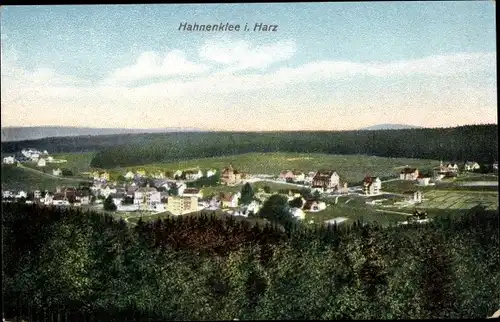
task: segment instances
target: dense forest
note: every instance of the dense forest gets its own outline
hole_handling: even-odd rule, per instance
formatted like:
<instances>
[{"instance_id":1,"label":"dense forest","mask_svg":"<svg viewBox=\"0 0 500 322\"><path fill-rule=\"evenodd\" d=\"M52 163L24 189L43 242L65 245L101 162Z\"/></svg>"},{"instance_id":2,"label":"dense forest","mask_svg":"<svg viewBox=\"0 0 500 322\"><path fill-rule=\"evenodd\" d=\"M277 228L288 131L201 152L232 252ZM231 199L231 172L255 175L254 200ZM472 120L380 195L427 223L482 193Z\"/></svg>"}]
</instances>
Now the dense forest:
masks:
<instances>
[{"instance_id":1,"label":"dense forest","mask_svg":"<svg viewBox=\"0 0 500 322\"><path fill-rule=\"evenodd\" d=\"M281 230L277 225L251 226L242 221L226 220L208 216L189 217L183 216L147 223L141 221L134 227L100 214L68 209L42 208L14 203L4 205L2 221L3 239L3 299L7 317L22 316L29 320L42 320L44 316L58 321L153 320L312 319L416 319L439 318L483 318L492 314L500 306L500 240L498 211L488 212L481 208L475 208L460 216L439 218L428 225L381 228L360 223L349 226L307 226L296 224Z\"/></svg>"},{"instance_id":2,"label":"dense forest","mask_svg":"<svg viewBox=\"0 0 500 322\"><path fill-rule=\"evenodd\" d=\"M195 158L212 157L253 152L290 152L340 154L362 154L386 157L399 157L437 159L456 161L474 160L483 163L491 163L498 159L498 125L471 125L451 128L436 128L366 131L308 132L225 132L136 134L83 137L51 138L38 140L2 143L2 153L14 152L26 147L45 149L53 153L66 152L99 151L92 161L91 166L99 168L113 168L117 166L129 166L153 163L175 161Z\"/></svg>"}]
</instances>

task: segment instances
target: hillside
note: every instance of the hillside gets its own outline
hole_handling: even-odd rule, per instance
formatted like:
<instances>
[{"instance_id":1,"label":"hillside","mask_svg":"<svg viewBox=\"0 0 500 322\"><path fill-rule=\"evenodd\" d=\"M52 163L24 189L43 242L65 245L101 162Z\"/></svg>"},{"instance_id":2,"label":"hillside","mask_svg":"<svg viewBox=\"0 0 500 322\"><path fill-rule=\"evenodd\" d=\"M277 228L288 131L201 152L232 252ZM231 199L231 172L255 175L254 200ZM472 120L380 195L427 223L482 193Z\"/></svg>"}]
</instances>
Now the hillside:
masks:
<instances>
[{"instance_id":1,"label":"hillside","mask_svg":"<svg viewBox=\"0 0 500 322\"><path fill-rule=\"evenodd\" d=\"M191 132L202 131L202 130L190 128L170 128L148 129L111 128L97 128L75 127L49 126L42 126L38 127L3 127L1 130L1 142L32 140L53 137L92 136L134 133L154 133L177 132Z\"/></svg>"},{"instance_id":2,"label":"hillside","mask_svg":"<svg viewBox=\"0 0 500 322\"><path fill-rule=\"evenodd\" d=\"M476 125L447 128L435 128L367 131L303 132L192 132L133 134L122 134L118 135L61 137L15 142L1 142L2 153L12 153L28 147L48 150L52 153L75 152L89 152L98 151L91 163L91 167L106 168L178 161L198 158L226 156L254 152L279 152L344 154L361 154L385 157L418 158L450 161L471 160L490 163L498 159L498 124Z\"/></svg>"}]
</instances>

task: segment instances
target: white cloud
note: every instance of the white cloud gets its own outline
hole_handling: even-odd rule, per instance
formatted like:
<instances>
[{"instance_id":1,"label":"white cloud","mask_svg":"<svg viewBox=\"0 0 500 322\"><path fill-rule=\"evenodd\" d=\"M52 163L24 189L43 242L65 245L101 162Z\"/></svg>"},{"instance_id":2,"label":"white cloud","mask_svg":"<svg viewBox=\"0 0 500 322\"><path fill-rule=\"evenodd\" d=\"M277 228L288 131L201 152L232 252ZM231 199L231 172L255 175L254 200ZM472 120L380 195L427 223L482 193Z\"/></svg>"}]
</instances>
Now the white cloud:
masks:
<instances>
[{"instance_id":1,"label":"white cloud","mask_svg":"<svg viewBox=\"0 0 500 322\"><path fill-rule=\"evenodd\" d=\"M55 114L68 113L75 123L97 119L101 122L110 122L110 114L117 115L114 121L133 122L139 120L151 122L170 122L188 119L184 112L205 105L207 110L192 112L189 117L204 116L200 123L210 122L210 118L221 118L216 107L223 106L230 97L219 94L236 94L233 98L241 99L241 106L261 102L263 116L267 107L291 106L299 101L310 106L317 106L319 112L326 103L316 102L306 95L300 84L320 82L343 83L342 88L355 88L351 81L355 76L362 75L376 78L399 77L406 79L408 84L415 84L410 77L414 75L429 76L416 82L423 88L412 87L410 92L425 93L425 95L444 97L455 105L489 106L492 101L496 106L496 98L490 98L491 89L481 92L477 86L468 87L466 91L454 86L446 86L446 79L438 79L433 76L444 76L468 86L469 76L479 72L495 72L496 53L468 53L426 57L421 59L383 63L360 63L345 61L323 61L313 62L294 67L280 68L274 71L261 71L243 74L219 73L199 74L209 69L208 65L189 62L181 51L172 51L163 57L154 52L142 53L134 65L117 70L104 82L94 85L85 80L61 74L52 69L42 68L31 71L21 68L13 58L7 66L3 64L5 57L3 52L1 71L2 84L1 91L2 115L11 123L22 121L31 124ZM417 108L418 102L426 102L423 98L406 96L391 89L379 93L373 88L357 89L365 99L353 96L344 98L343 106L352 106L352 110L359 110L359 101L371 101L370 97L378 96L371 106L386 106L390 101L394 105L391 110L395 109L396 105ZM265 68L285 58L287 50L275 55L271 49L284 48L283 44L254 51L255 60L231 56L213 56L212 61L223 66L224 72L233 68ZM194 76L191 80L170 79L143 86L128 86L130 81L159 76L184 76L188 74ZM293 94L280 101L278 97L280 88L294 88ZM232 47L239 53L252 52L251 46L239 44ZM448 107L445 103L436 98L424 104ZM249 126L267 126L264 120L255 121L248 119ZM276 94L254 95L258 90L267 90ZM245 91L249 97L256 97L252 102L243 99ZM428 86L435 86L437 90L429 91ZM149 114L159 116L149 118ZM334 99L339 104L339 97ZM436 87L436 83L444 84ZM79 111L71 112L72 108Z\"/></svg>"},{"instance_id":2,"label":"white cloud","mask_svg":"<svg viewBox=\"0 0 500 322\"><path fill-rule=\"evenodd\" d=\"M248 69L263 69L268 67L275 63L284 61L290 59L295 53L297 48L293 40L279 42L274 44L262 46L252 46L248 41L238 41L234 42L226 41L211 41L207 42L200 48L199 53L200 57L205 60L221 64L227 66L226 72L238 71Z\"/></svg>"},{"instance_id":3,"label":"white cloud","mask_svg":"<svg viewBox=\"0 0 500 322\"><path fill-rule=\"evenodd\" d=\"M135 64L114 70L110 77L103 82L107 84L120 83L126 83L154 77L167 77L177 75L185 75L202 73L208 70L208 66L203 64L197 64L187 60L184 52L177 50L172 50L162 57L157 53L151 51L143 53L139 56Z\"/></svg>"}]
</instances>

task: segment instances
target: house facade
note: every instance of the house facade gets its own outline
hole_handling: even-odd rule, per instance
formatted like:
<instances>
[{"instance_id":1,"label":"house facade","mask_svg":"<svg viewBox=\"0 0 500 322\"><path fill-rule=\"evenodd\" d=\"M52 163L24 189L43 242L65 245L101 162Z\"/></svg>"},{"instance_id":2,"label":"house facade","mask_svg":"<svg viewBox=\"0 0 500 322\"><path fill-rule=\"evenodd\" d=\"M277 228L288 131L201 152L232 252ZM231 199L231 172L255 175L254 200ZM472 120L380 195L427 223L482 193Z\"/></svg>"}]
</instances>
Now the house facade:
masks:
<instances>
[{"instance_id":1,"label":"house facade","mask_svg":"<svg viewBox=\"0 0 500 322\"><path fill-rule=\"evenodd\" d=\"M375 177L367 176L363 181L363 191L365 195L372 195L379 194L382 186L382 183L379 177Z\"/></svg>"},{"instance_id":2,"label":"house facade","mask_svg":"<svg viewBox=\"0 0 500 322\"><path fill-rule=\"evenodd\" d=\"M201 170L189 170L184 172L187 181L188 180L197 180L203 177L203 174Z\"/></svg>"},{"instance_id":3,"label":"house facade","mask_svg":"<svg viewBox=\"0 0 500 322\"><path fill-rule=\"evenodd\" d=\"M464 166L464 170L467 171L471 171L478 170L480 169L480 165L476 162L471 162L467 161L469 162L465 162Z\"/></svg>"},{"instance_id":4,"label":"house facade","mask_svg":"<svg viewBox=\"0 0 500 322\"><path fill-rule=\"evenodd\" d=\"M61 176L62 172L61 169L57 168L59 169L54 169L52 170L52 174L55 176Z\"/></svg>"},{"instance_id":5,"label":"house facade","mask_svg":"<svg viewBox=\"0 0 500 322\"><path fill-rule=\"evenodd\" d=\"M221 204L222 208L234 208L238 207L238 206L240 195L239 191L238 193L229 193L223 194L220 196Z\"/></svg>"},{"instance_id":6,"label":"house facade","mask_svg":"<svg viewBox=\"0 0 500 322\"><path fill-rule=\"evenodd\" d=\"M15 162L15 158L12 156L8 156L3 158L3 163L6 164L14 164Z\"/></svg>"},{"instance_id":7,"label":"house facade","mask_svg":"<svg viewBox=\"0 0 500 322\"><path fill-rule=\"evenodd\" d=\"M319 170L315 175L312 182L312 187L321 189L322 187L323 191L327 191L332 190L338 188L340 182L340 178L337 172L334 170L324 171L326 170Z\"/></svg>"},{"instance_id":8,"label":"house facade","mask_svg":"<svg viewBox=\"0 0 500 322\"><path fill-rule=\"evenodd\" d=\"M40 167L45 167L46 165L46 160L44 158L40 158L37 163L37 166Z\"/></svg>"},{"instance_id":9,"label":"house facade","mask_svg":"<svg viewBox=\"0 0 500 322\"><path fill-rule=\"evenodd\" d=\"M240 172L232 167L232 165L228 166L230 167L225 168L221 174L221 178L220 179L222 184L229 185L234 185L242 182L242 176Z\"/></svg>"},{"instance_id":10,"label":"house facade","mask_svg":"<svg viewBox=\"0 0 500 322\"><path fill-rule=\"evenodd\" d=\"M208 178L214 176L216 174L217 170L213 169L211 169L207 171L206 176Z\"/></svg>"},{"instance_id":11,"label":"house facade","mask_svg":"<svg viewBox=\"0 0 500 322\"><path fill-rule=\"evenodd\" d=\"M198 197L179 197L169 196L168 199L167 208L169 212L175 215L180 215L192 212L198 211Z\"/></svg>"},{"instance_id":12,"label":"house facade","mask_svg":"<svg viewBox=\"0 0 500 322\"><path fill-rule=\"evenodd\" d=\"M312 212L318 212L323 210L326 209L326 205L325 202L314 200L307 200L304 205L302 209L305 211Z\"/></svg>"},{"instance_id":13,"label":"house facade","mask_svg":"<svg viewBox=\"0 0 500 322\"><path fill-rule=\"evenodd\" d=\"M134 179L135 175L133 172L129 171L124 175L125 179L130 180Z\"/></svg>"},{"instance_id":14,"label":"house facade","mask_svg":"<svg viewBox=\"0 0 500 322\"><path fill-rule=\"evenodd\" d=\"M305 177L306 177L304 173L299 171L293 171L294 178L292 179L296 182L303 182L305 181Z\"/></svg>"},{"instance_id":15,"label":"house facade","mask_svg":"<svg viewBox=\"0 0 500 322\"><path fill-rule=\"evenodd\" d=\"M406 180L413 181L417 180L417 179L419 175L419 170L415 168L413 168L406 166L400 173L400 180Z\"/></svg>"}]
</instances>

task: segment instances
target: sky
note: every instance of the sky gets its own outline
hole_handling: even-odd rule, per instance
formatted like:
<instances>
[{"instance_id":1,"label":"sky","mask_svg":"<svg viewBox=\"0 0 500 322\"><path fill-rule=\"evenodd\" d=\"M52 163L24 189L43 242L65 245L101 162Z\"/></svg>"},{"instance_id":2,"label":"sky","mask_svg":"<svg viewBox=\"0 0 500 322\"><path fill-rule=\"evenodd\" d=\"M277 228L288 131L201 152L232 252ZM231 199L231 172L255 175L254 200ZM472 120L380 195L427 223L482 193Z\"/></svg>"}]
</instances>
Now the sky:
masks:
<instances>
[{"instance_id":1,"label":"sky","mask_svg":"<svg viewBox=\"0 0 500 322\"><path fill-rule=\"evenodd\" d=\"M350 130L383 123L406 124L429 127L440 127L473 124L497 123L496 42L494 3L490 1L298 3L101 5L27 6L4 6L0 7L1 23L1 126L72 126L110 128L151 128L180 127L234 131L303 130ZM240 25L240 31L187 31L178 29L182 23L203 25L224 24ZM254 30L255 24L276 25L275 31Z\"/></svg>"}]
</instances>

